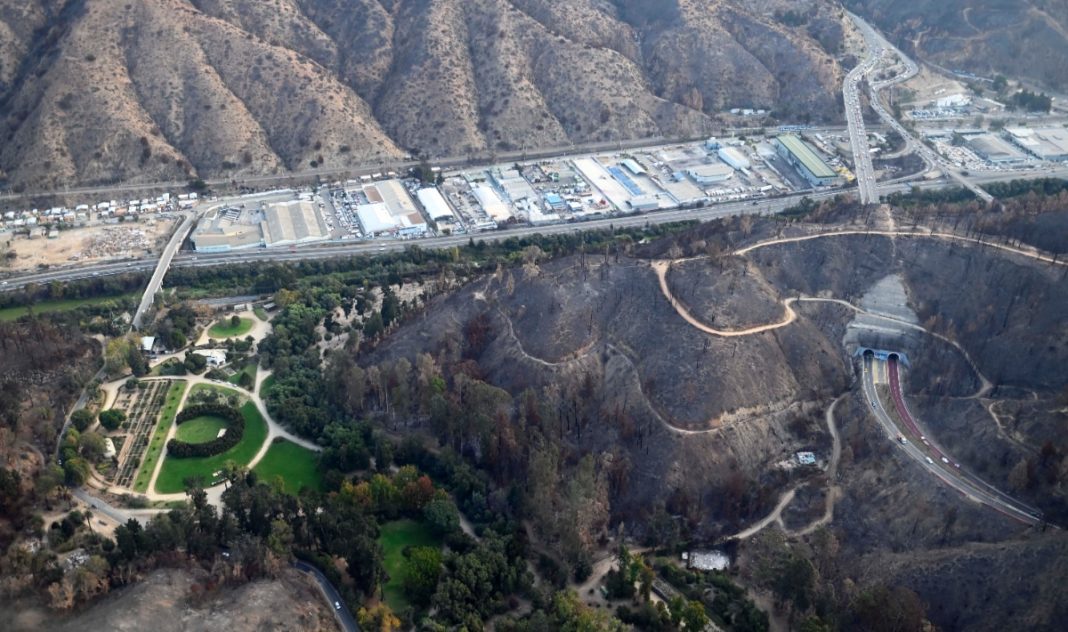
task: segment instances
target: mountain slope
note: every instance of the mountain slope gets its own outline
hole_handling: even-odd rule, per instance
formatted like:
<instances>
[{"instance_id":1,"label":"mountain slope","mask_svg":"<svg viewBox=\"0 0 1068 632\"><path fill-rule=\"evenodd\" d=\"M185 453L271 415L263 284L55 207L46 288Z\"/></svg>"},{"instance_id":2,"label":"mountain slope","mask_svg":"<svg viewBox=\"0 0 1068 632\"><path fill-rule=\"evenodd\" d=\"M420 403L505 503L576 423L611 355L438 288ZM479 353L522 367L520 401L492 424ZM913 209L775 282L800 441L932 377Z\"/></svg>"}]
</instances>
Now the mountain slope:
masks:
<instances>
[{"instance_id":1,"label":"mountain slope","mask_svg":"<svg viewBox=\"0 0 1068 632\"><path fill-rule=\"evenodd\" d=\"M236 176L367 162L386 163L408 153L449 156L661 135L676 136L707 133L725 108L744 106L770 108L781 118L838 119L836 95L842 71L808 28L787 26L774 16L800 3L772 0L746 4L738 0L315 0L87 0L0 0L0 113L4 142L0 150L0 176L17 188L45 188L70 184ZM841 16L828 0L800 2L809 19L834 24Z\"/></svg>"},{"instance_id":2,"label":"mountain slope","mask_svg":"<svg viewBox=\"0 0 1068 632\"><path fill-rule=\"evenodd\" d=\"M1064 90L1068 85L1068 67L1064 62L1068 41L1068 5L1058 0L927 0L912 2L901 2L890 0L848 0L845 4L890 35L895 42L923 58L953 70L962 69L988 77L998 73L1029 80L1055 90Z\"/></svg>"}]
</instances>

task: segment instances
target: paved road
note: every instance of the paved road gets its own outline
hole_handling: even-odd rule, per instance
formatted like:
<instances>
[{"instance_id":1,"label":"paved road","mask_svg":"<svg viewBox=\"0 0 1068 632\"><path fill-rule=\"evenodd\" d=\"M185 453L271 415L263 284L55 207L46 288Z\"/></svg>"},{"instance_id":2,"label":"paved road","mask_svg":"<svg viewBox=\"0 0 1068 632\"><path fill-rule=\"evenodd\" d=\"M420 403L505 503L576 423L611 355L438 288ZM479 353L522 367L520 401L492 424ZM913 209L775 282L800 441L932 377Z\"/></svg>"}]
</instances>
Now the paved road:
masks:
<instances>
[{"instance_id":1,"label":"paved road","mask_svg":"<svg viewBox=\"0 0 1068 632\"><path fill-rule=\"evenodd\" d=\"M101 513L123 525L131 519L136 520L144 525L155 515L164 511L159 509L145 509L133 510L114 507L101 499L91 494L84 488L71 489L71 495L89 505L92 511Z\"/></svg>"},{"instance_id":2,"label":"paved road","mask_svg":"<svg viewBox=\"0 0 1068 632\"><path fill-rule=\"evenodd\" d=\"M360 628L357 622L342 599L340 594L328 579L315 567L302 561L297 561L292 564L296 569L312 576L316 581L327 600L329 608L333 611L342 629L346 632L359 632Z\"/></svg>"},{"instance_id":3,"label":"paved road","mask_svg":"<svg viewBox=\"0 0 1068 632\"><path fill-rule=\"evenodd\" d=\"M891 79L871 85L871 105L883 122L897 132L906 142L906 146L913 148L930 167L937 165L956 182L972 191L977 197L988 203L993 201L993 197L979 186L964 176L951 165L945 163L938 154L918 140L887 111L880 101L878 94L882 88L908 80L918 73L919 68L915 61L910 58L883 37L863 19L852 13L848 14L857 26L871 51L877 51L877 55L897 56L906 65L906 72Z\"/></svg>"},{"instance_id":4,"label":"paved road","mask_svg":"<svg viewBox=\"0 0 1068 632\"><path fill-rule=\"evenodd\" d=\"M150 279L139 305L132 320L132 328L140 331L144 315L153 304L156 293L160 291L164 277L169 269L173 258L189 233L193 225L195 217L194 213L185 213L181 222L174 232L170 240L162 252L154 273Z\"/></svg>"},{"instance_id":5,"label":"paved road","mask_svg":"<svg viewBox=\"0 0 1068 632\"><path fill-rule=\"evenodd\" d=\"M463 235L435 237L415 240L388 240L333 242L298 247L294 249L254 249L227 253L207 254L177 251L171 264L180 267L203 267L245 262L276 262L318 259L399 251L413 245L427 250L466 245L470 239L495 241L538 234L555 234L598 229L652 225L681 221L704 221L740 214L774 214L796 204L804 197L819 200L850 192L838 189L820 192L803 192L781 197L754 201L721 204L695 209L671 210L639 215L608 217L589 221L539 226L522 226L510 229ZM31 284L43 284L56 281L63 282L155 269L160 270L154 258L134 261L101 263L9 276L0 285L0 291L14 291ZM914 186L904 180L883 185L883 192L906 192ZM922 182L915 185L921 188L941 188L947 186L945 182ZM999 179L1010 179L1019 175L1004 175Z\"/></svg>"},{"instance_id":6,"label":"paved road","mask_svg":"<svg viewBox=\"0 0 1068 632\"><path fill-rule=\"evenodd\" d=\"M864 394L878 423L882 426L889 439L910 458L944 483L972 501L985 505L1003 514L1028 525L1036 525L1043 522L1035 510L1002 494L966 471L955 467L951 459L949 464L941 462L942 451L935 453L922 443L915 421L904 406L899 387L894 399L900 415L908 427L904 429L898 427L886 411L877 393L874 381L873 357L865 356L862 367L863 375L862 383ZM899 440L902 435L907 438L907 444L901 444ZM896 370L896 364L891 370L891 376Z\"/></svg>"},{"instance_id":7,"label":"paved road","mask_svg":"<svg viewBox=\"0 0 1068 632\"><path fill-rule=\"evenodd\" d=\"M854 68L843 81L843 95L849 134L851 151L854 157L854 170L857 181L859 197L862 204L878 204L879 194L860 102L859 87L862 80L877 64L883 50L875 47L869 42L868 57Z\"/></svg>"}]
</instances>

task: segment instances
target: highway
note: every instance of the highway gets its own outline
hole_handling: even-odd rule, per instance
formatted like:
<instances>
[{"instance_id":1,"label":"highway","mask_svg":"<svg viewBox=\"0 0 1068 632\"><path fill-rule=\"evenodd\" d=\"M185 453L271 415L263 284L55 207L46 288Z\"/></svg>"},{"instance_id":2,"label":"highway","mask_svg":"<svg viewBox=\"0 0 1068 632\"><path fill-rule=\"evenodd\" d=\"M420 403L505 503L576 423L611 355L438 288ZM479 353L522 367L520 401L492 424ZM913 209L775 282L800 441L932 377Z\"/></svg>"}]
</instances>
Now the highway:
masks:
<instances>
[{"instance_id":1,"label":"highway","mask_svg":"<svg viewBox=\"0 0 1068 632\"><path fill-rule=\"evenodd\" d=\"M917 139L888 112L879 99L879 91L885 87L908 80L918 73L919 68L915 61L908 57L882 36L864 20L853 13L848 14L859 29L869 48L869 53L873 55L869 61L877 60L885 55L896 56L906 65L906 72L891 79L870 85L871 95L870 103L872 107L885 124L896 131L906 142L906 147L914 150L930 168L937 166L950 177L973 192L978 198L988 203L993 202L993 197L979 186L964 176L951 165L945 163L938 154ZM847 100L847 115L850 108ZM851 138L853 134L851 125Z\"/></svg>"},{"instance_id":2,"label":"highway","mask_svg":"<svg viewBox=\"0 0 1068 632\"><path fill-rule=\"evenodd\" d=\"M895 393L893 384L897 379L897 364L888 367L892 383L891 389L896 409L908 428L900 429L887 412L880 399L875 385L873 367L874 357L864 356L862 368L862 384L864 394L878 423L882 426L889 439L910 458L944 483L972 501L989 507L1024 524L1033 525L1041 524L1042 520L1038 511L1000 492L962 468L955 467L954 462L944 451L924 444L923 436L930 445L932 441L922 432L905 406L898 381ZM907 443L902 444L898 437L906 437ZM941 461L944 456L949 463Z\"/></svg>"},{"instance_id":3,"label":"highway","mask_svg":"<svg viewBox=\"0 0 1068 632\"><path fill-rule=\"evenodd\" d=\"M796 204L804 197L818 200L849 192L837 190L814 193L808 192L776 198L721 204L699 208L662 211L649 214L607 217L588 221L538 226L523 226L502 230L410 240L380 239L369 241L334 241L316 245L269 249L261 248L210 254L190 252L175 252L172 264L179 267L203 267L245 262L277 262L376 254L399 251L411 246L429 249L437 249L466 245L470 239L496 241L539 234L548 235L600 229L650 225L682 221L706 221L738 214L774 214ZM161 269L154 258L59 268L7 277L0 291L15 291L31 283L42 284L58 281L63 282L133 272L141 272L156 268L157 274ZM897 190L907 191L908 186L898 185Z\"/></svg>"},{"instance_id":4,"label":"highway","mask_svg":"<svg viewBox=\"0 0 1068 632\"><path fill-rule=\"evenodd\" d=\"M314 578L327 601L330 609L344 632L361 632L358 623L342 599L340 594L329 580L314 566L298 560L293 563L293 567L302 572L310 575Z\"/></svg>"},{"instance_id":5,"label":"highway","mask_svg":"<svg viewBox=\"0 0 1068 632\"><path fill-rule=\"evenodd\" d=\"M204 267L246 262L281 262L376 254L401 251L410 246L428 249L438 249L466 245L470 239L496 241L539 234L547 235L590 230L651 225L682 221L705 221L741 214L774 214L798 203L805 197L815 200L850 194L849 190L831 190L818 192L807 191L780 197L712 205L700 208L659 211L646 214L607 217L580 222L535 226L520 226L509 229L411 240L381 239L370 241L334 241L288 248L266 249L262 248L209 254L181 251L174 252L172 264L178 267ZM71 266L8 276L0 280L0 292L18 290L28 285L72 281L155 269L158 273L167 271L154 258ZM883 184L882 192L908 192L914 185L923 188L941 188L947 186L945 182L926 181L909 184L909 177ZM1005 174L996 179L1020 178L1019 174ZM151 296L146 292L145 300L151 302ZM258 197L279 194L267 192ZM251 198L242 196L241 201L246 202Z\"/></svg>"},{"instance_id":6,"label":"highway","mask_svg":"<svg viewBox=\"0 0 1068 632\"><path fill-rule=\"evenodd\" d=\"M843 83L843 96L850 141L850 146L854 159L854 169L858 187L859 196L861 204L875 204L879 202L878 188L859 97L859 85L864 78L877 64L881 51L869 43L868 57L849 72Z\"/></svg>"}]
</instances>

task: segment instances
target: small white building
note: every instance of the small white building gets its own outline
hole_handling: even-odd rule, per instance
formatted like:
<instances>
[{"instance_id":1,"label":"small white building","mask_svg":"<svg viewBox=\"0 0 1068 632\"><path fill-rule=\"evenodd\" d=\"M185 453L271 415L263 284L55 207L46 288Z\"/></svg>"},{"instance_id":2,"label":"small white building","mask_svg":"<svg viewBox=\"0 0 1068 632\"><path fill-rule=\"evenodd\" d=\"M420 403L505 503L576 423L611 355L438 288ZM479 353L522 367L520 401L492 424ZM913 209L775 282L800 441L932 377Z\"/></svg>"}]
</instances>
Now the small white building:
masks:
<instances>
[{"instance_id":1,"label":"small white building","mask_svg":"<svg viewBox=\"0 0 1068 632\"><path fill-rule=\"evenodd\" d=\"M207 362L207 367L216 368L226 365L226 351L222 349L199 349L192 352L205 358Z\"/></svg>"},{"instance_id":2,"label":"small white building","mask_svg":"<svg viewBox=\"0 0 1068 632\"><path fill-rule=\"evenodd\" d=\"M104 438L104 451L103 456L107 459L111 459L116 457L117 453L113 440L109 437Z\"/></svg>"},{"instance_id":3,"label":"small white building","mask_svg":"<svg viewBox=\"0 0 1068 632\"><path fill-rule=\"evenodd\" d=\"M704 571L722 571L727 569L730 565L730 559L728 555L721 551L714 550L712 551L698 551L684 552L681 559L686 562L687 568Z\"/></svg>"}]
</instances>

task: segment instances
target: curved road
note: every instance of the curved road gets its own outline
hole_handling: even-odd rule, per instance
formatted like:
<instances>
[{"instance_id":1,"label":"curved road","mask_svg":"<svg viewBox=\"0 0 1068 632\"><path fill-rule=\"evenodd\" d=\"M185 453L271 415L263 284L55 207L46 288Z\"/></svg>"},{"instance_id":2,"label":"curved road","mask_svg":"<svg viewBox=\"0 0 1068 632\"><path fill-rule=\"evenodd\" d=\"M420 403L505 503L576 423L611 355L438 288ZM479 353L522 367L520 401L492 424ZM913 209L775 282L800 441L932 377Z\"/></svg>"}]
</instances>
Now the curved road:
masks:
<instances>
[{"instance_id":1,"label":"curved road","mask_svg":"<svg viewBox=\"0 0 1068 632\"><path fill-rule=\"evenodd\" d=\"M315 580L328 603L328 606L334 614L343 632L360 632L360 627L337 590L324 574L315 567L305 562L299 560L292 563L293 567L299 571L312 576Z\"/></svg>"},{"instance_id":2,"label":"curved road","mask_svg":"<svg viewBox=\"0 0 1068 632\"><path fill-rule=\"evenodd\" d=\"M905 406L899 390L893 398L900 414L908 428L900 429L884 408L875 387L872 356L864 356L862 367L862 381L863 391L877 421L883 428L889 438L910 458L948 486L975 502L987 506L1026 525L1036 525L1043 522L1034 509L1011 499L967 472L954 466L952 461L948 464L941 462L942 451L931 451L921 441L918 427ZM906 444L901 444L897 437L910 435ZM896 366L891 371L891 380L896 370Z\"/></svg>"}]
</instances>

